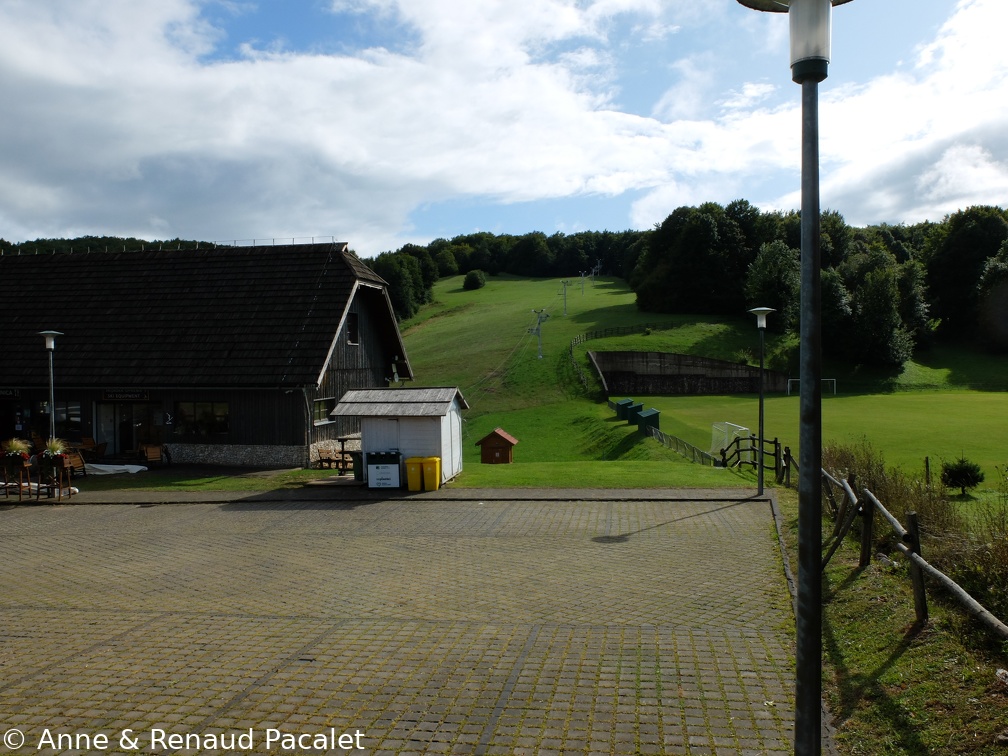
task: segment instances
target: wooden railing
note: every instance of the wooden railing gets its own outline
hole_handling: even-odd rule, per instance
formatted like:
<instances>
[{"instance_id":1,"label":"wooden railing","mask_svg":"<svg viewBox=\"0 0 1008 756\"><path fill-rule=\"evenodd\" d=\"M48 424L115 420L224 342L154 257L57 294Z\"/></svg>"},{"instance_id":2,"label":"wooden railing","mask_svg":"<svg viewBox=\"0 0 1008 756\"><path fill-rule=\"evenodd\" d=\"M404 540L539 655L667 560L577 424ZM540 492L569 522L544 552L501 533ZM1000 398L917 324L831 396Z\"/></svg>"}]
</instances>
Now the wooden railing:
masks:
<instances>
[{"instance_id":1,"label":"wooden railing","mask_svg":"<svg viewBox=\"0 0 1008 756\"><path fill-rule=\"evenodd\" d=\"M764 470L772 471L779 484L785 474L785 456L790 459L790 450L782 446L777 438L770 440L763 437L762 441L753 434L733 438L727 449L721 450L721 468L736 468L748 465L755 471L758 465L762 464ZM767 451L768 445L772 450ZM771 461L768 465L767 459Z\"/></svg>"},{"instance_id":2,"label":"wooden railing","mask_svg":"<svg viewBox=\"0 0 1008 756\"><path fill-rule=\"evenodd\" d=\"M984 607L953 580L926 561L921 554L920 528L916 512L909 512L905 528L868 489L861 489L865 500L858 500L852 480L838 480L823 469L823 492L836 524L827 542L829 549L822 561L821 569L825 569L841 543L851 529L856 518L860 517L862 522L859 569L870 565L874 535L874 514L877 510L898 537L896 548L909 560L909 571L913 587L916 622L922 625L928 620L927 598L924 579L925 575L938 582L967 613L997 637L1008 641L1008 626ZM842 492L838 503L836 494L837 490Z\"/></svg>"}]
</instances>

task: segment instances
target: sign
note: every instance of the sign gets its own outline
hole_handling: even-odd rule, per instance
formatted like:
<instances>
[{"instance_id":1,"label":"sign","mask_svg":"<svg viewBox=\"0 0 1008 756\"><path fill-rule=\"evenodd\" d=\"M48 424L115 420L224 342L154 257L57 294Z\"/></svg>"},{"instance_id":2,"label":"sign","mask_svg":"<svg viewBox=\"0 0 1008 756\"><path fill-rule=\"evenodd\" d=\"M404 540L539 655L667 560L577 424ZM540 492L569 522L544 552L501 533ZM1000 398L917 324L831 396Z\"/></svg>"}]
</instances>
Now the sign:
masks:
<instances>
[{"instance_id":1,"label":"sign","mask_svg":"<svg viewBox=\"0 0 1008 756\"><path fill-rule=\"evenodd\" d=\"M102 401L149 401L149 391L141 389L105 389L102 393Z\"/></svg>"},{"instance_id":2,"label":"sign","mask_svg":"<svg viewBox=\"0 0 1008 756\"><path fill-rule=\"evenodd\" d=\"M21 397L20 389L14 388L0 388L0 398L9 399L17 399Z\"/></svg>"}]
</instances>

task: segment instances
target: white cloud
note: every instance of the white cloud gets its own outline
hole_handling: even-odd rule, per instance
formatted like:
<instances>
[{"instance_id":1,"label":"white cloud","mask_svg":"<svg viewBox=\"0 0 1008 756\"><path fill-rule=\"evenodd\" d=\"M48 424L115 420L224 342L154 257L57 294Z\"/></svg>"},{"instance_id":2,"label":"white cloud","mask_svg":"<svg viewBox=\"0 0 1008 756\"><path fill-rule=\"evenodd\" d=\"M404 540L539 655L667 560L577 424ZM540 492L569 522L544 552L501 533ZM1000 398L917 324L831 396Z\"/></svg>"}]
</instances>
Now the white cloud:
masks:
<instances>
[{"instance_id":1,"label":"white cloud","mask_svg":"<svg viewBox=\"0 0 1008 756\"><path fill-rule=\"evenodd\" d=\"M743 77L728 56L727 29L753 27L766 40L777 26L727 0L704 5L654 0L500 0L466 4L451 0L333 0L336 12L376 14L414 33L417 43L401 53L373 45L355 55L326 55L246 47L247 57L222 62L210 56L222 35L201 18L196 0L166 0L152 5L125 0L52 0L0 4L0 94L7 107L0 125L0 235L11 239L96 233L209 239L336 234L367 255L398 246L411 233L408 218L417 208L463 198L503 204L590 194L641 193L630 221L648 228L678 205L745 197L761 205L797 206L796 196L779 186L798 187L798 90L747 68ZM1000 0L963 0L936 37L920 47L915 64L858 84L822 89L823 202L856 222L913 220L904 214L940 210L959 198L990 193L989 202L1003 202L1007 151L1004 108L1008 56L991 30L1004 28L1008 6ZM675 43L653 67L678 77L666 88L651 73L639 99L656 102L652 118L615 109L642 58L623 57L650 29L676 30Z\"/></svg>"},{"instance_id":2,"label":"white cloud","mask_svg":"<svg viewBox=\"0 0 1008 756\"><path fill-rule=\"evenodd\" d=\"M984 201L977 198L1008 198L1008 162L995 160L988 150L976 145L956 145L944 151L938 161L920 175L918 184L920 195L927 201L944 201L950 198L957 198L960 204L972 204Z\"/></svg>"}]
</instances>

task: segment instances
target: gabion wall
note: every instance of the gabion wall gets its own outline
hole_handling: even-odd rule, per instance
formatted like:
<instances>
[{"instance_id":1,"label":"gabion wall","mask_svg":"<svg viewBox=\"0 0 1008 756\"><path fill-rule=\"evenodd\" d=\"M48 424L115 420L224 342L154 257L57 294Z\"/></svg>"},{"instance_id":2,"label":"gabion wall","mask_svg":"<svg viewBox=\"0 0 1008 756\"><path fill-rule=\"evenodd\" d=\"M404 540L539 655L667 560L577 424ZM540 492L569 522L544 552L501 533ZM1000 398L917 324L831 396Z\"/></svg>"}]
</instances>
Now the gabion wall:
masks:
<instances>
[{"instance_id":1,"label":"gabion wall","mask_svg":"<svg viewBox=\"0 0 1008 756\"><path fill-rule=\"evenodd\" d=\"M256 467L304 467L308 465L308 451L304 446L237 445L181 444L166 444L172 463L211 464Z\"/></svg>"}]
</instances>

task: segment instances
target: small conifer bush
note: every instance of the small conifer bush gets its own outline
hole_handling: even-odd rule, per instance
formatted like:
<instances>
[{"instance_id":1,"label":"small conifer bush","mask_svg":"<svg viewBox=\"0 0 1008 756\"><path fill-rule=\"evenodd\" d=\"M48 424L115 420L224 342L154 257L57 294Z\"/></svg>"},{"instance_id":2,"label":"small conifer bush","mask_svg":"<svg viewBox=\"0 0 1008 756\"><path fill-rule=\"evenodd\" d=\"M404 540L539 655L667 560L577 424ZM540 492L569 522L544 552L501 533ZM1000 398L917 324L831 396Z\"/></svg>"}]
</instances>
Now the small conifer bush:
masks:
<instances>
[{"instance_id":1,"label":"small conifer bush","mask_svg":"<svg viewBox=\"0 0 1008 756\"><path fill-rule=\"evenodd\" d=\"M957 460L952 462L943 462L942 466L941 479L943 485L948 488L959 488L962 496L966 496L966 489L974 488L984 481L984 475L978 464L961 457Z\"/></svg>"}]
</instances>

